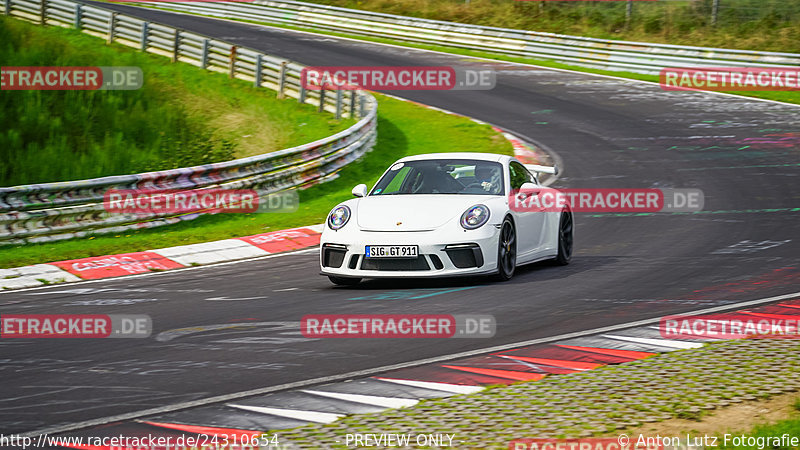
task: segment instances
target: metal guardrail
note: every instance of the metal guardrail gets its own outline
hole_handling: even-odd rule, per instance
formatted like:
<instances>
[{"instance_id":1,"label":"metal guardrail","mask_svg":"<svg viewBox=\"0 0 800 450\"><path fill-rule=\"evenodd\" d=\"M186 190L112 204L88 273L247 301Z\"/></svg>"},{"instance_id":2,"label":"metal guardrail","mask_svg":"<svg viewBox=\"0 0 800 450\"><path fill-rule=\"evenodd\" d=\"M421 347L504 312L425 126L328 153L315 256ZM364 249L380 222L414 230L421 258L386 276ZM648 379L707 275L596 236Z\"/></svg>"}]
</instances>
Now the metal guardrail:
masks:
<instances>
[{"instance_id":1,"label":"metal guardrail","mask_svg":"<svg viewBox=\"0 0 800 450\"><path fill-rule=\"evenodd\" d=\"M208 16L287 25L320 30L391 39L400 41L506 54L512 56L556 61L562 63L599 69L655 75L664 67L767 67L800 65L800 54L711 48L610 40L439 21L365 11L293 1L255 0L255 3L190 3L148 2L135 4Z\"/></svg>"},{"instance_id":2,"label":"metal guardrail","mask_svg":"<svg viewBox=\"0 0 800 450\"><path fill-rule=\"evenodd\" d=\"M198 214L179 215L159 214L122 214L105 212L103 194L110 189L202 189L207 188L254 189L262 195L324 181L334 176L337 171L373 148L377 133L377 102L371 94L362 90L329 93L304 89L300 81L302 65L195 33L147 21L99 7L68 0L4 0L0 6L6 15L45 25L68 26L99 37L206 69L226 73L231 77L253 82L256 87L264 87L277 91L277 96L297 98L300 103L312 103L336 116L358 118L358 122L346 130L318 141L279 151L220 163L138 174L105 177L95 179L0 188L0 244L35 242L72 238L90 233L114 232L165 225L195 218Z\"/></svg>"}]
</instances>

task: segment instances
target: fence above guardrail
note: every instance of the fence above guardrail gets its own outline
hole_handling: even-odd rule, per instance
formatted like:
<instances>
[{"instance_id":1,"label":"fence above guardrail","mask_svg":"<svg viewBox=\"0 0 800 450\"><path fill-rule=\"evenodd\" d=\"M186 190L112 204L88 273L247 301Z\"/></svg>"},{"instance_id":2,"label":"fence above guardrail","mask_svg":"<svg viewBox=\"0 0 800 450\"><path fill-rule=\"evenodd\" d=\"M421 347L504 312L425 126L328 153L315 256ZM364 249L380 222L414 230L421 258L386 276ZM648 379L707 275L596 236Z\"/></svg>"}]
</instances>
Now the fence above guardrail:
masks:
<instances>
[{"instance_id":1,"label":"fence above guardrail","mask_svg":"<svg viewBox=\"0 0 800 450\"><path fill-rule=\"evenodd\" d=\"M712 48L610 40L448 22L394 15L293 1L255 0L255 3L224 3L148 2L135 4L209 16L254 21L366 36L385 38L400 41L498 53L519 57L553 61L584 67L655 75L664 67L699 67L712 65L716 67L767 67L800 65L800 54Z\"/></svg>"},{"instance_id":2,"label":"fence above guardrail","mask_svg":"<svg viewBox=\"0 0 800 450\"><path fill-rule=\"evenodd\" d=\"M3 0L0 8L6 15L39 24L74 27L86 33L147 52L158 54L208 70L226 73L229 77L250 81L255 86L275 90L277 96L295 98L301 103L315 103L319 112L330 112L337 118L348 117L359 120L346 130L315 142L275 152L230 161L193 167L76 181L39 184L0 188L0 244L34 242L72 238L92 233L113 232L164 225L194 218L198 214L119 214L106 211L102 202L104 193L111 189L203 189L208 188L253 189L263 195L328 180L343 167L369 151L375 143L377 132L377 102L371 94L362 90L341 91L305 90L300 77L303 65L196 33L148 21L100 7L69 0Z\"/></svg>"}]
</instances>

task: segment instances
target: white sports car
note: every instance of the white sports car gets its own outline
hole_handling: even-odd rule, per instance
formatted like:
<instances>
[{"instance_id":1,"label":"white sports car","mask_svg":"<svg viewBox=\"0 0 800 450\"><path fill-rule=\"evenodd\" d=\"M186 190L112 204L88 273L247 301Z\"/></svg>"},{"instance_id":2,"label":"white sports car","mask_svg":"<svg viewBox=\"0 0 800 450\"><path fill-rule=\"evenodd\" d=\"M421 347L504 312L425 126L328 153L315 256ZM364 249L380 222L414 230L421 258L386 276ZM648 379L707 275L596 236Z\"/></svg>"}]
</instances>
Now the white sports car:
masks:
<instances>
[{"instance_id":1,"label":"white sports car","mask_svg":"<svg viewBox=\"0 0 800 450\"><path fill-rule=\"evenodd\" d=\"M355 285L363 278L436 277L492 274L501 281L510 279L518 265L549 259L563 265L570 261L573 244L573 217L568 205L554 209L519 207L549 188L540 185L535 172L558 173L555 167L525 166L511 156L482 153L441 153L405 157L392 164L369 193L366 184L359 184L352 191L356 198L340 203L329 213L321 239L321 273L338 285Z\"/></svg>"}]
</instances>

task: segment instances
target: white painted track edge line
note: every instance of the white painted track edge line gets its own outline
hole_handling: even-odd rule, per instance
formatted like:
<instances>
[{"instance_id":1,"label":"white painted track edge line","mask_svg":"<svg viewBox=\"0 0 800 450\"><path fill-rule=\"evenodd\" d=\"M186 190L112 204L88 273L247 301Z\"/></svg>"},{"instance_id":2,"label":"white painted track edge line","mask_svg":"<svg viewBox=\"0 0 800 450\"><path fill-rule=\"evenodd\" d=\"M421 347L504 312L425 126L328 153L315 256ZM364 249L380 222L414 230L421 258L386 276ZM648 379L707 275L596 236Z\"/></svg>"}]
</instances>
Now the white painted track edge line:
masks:
<instances>
[{"instance_id":1,"label":"white painted track edge line","mask_svg":"<svg viewBox=\"0 0 800 450\"><path fill-rule=\"evenodd\" d=\"M379 367L283 384L279 385L217 396L186 402L79 422L51 427L17 434L22 437L32 437L44 434L56 434L120 421L138 419L144 417L234 400L291 389L312 386L355 378L366 377L385 372L500 351L531 345L565 340L645 325L659 322L662 316L658 317L593 329L479 349ZM800 296L800 292L747 301L693 311L674 315L693 316L728 310L734 310L750 306L785 300Z\"/></svg>"},{"instance_id":2,"label":"white painted track edge line","mask_svg":"<svg viewBox=\"0 0 800 450\"><path fill-rule=\"evenodd\" d=\"M226 404L227 407L263 414L272 415L301 421L326 424L331 423L343 417L343 414L329 413L314 411L282 408L255 406L251 405Z\"/></svg>"},{"instance_id":3,"label":"white painted track edge line","mask_svg":"<svg viewBox=\"0 0 800 450\"><path fill-rule=\"evenodd\" d=\"M470 385L460 385L448 383L412 380L396 378L376 377L372 377L375 379L383 382L387 382L407 386L453 394L466 394L480 392L486 388L482 386Z\"/></svg>"},{"instance_id":4,"label":"white painted track edge line","mask_svg":"<svg viewBox=\"0 0 800 450\"><path fill-rule=\"evenodd\" d=\"M604 334L600 336L608 339L641 344L647 346L652 346L677 349L689 349L702 347L705 344L694 342L682 341L666 339L643 338L637 337Z\"/></svg>"},{"instance_id":5,"label":"white painted track edge line","mask_svg":"<svg viewBox=\"0 0 800 450\"><path fill-rule=\"evenodd\" d=\"M304 389L299 391L311 395L336 399L351 402L387 408L400 408L417 404L420 400L406 398L379 396L367 394L359 394L336 392L329 391L309 390Z\"/></svg>"}]
</instances>

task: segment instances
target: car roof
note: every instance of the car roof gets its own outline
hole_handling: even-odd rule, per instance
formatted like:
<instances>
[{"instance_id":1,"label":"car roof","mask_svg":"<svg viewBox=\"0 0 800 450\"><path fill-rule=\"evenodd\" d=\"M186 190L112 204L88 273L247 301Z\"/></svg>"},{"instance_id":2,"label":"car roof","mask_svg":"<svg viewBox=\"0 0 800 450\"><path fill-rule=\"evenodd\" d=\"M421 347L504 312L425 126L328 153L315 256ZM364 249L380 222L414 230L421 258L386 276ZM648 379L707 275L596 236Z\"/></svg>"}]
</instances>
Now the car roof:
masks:
<instances>
[{"instance_id":1,"label":"car roof","mask_svg":"<svg viewBox=\"0 0 800 450\"><path fill-rule=\"evenodd\" d=\"M469 152L453 152L451 153L434 153L414 155L405 157L396 162L405 162L419 160L432 160L436 159L453 160L467 159L484 161L503 162L512 158L511 156L491 153Z\"/></svg>"}]
</instances>

